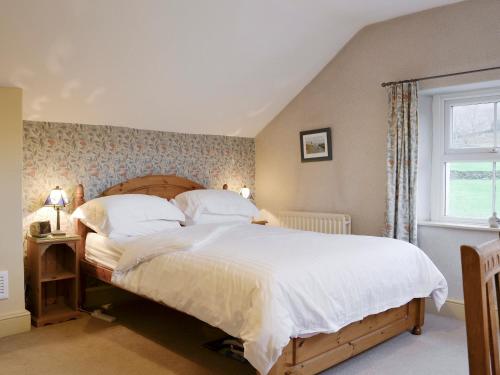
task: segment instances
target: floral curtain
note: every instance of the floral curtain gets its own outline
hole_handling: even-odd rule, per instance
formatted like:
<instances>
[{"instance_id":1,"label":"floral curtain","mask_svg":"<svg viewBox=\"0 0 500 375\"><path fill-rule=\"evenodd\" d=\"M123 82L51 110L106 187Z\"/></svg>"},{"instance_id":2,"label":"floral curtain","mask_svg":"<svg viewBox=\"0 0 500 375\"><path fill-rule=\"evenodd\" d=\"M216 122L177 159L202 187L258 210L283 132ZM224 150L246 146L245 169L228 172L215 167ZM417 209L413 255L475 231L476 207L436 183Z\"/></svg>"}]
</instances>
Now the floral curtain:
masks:
<instances>
[{"instance_id":1,"label":"floral curtain","mask_svg":"<svg viewBox=\"0 0 500 375\"><path fill-rule=\"evenodd\" d=\"M416 244L417 236L416 202L418 143L418 124L417 107L418 103L417 82L390 85L388 90L389 100L388 132L387 137L387 159L386 163L387 179L387 190L385 236L403 240Z\"/></svg>"}]
</instances>

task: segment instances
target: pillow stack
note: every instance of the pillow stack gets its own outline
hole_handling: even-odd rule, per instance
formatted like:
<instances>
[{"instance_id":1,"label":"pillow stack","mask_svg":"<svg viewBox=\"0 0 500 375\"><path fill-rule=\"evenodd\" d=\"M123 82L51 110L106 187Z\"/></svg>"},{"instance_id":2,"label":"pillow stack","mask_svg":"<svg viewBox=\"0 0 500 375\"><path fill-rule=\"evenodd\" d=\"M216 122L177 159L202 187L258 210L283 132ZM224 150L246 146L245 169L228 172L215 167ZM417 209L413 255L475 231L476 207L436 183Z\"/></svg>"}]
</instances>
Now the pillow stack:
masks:
<instances>
[{"instance_id":1,"label":"pillow stack","mask_svg":"<svg viewBox=\"0 0 500 375\"><path fill-rule=\"evenodd\" d=\"M185 192L178 195L171 201L186 215L185 224L189 225L209 223L242 222L251 222L253 218L258 216L259 212L256 206L250 201L235 192L224 190L217 190L203 189L201 190L194 190Z\"/></svg>"}]
</instances>

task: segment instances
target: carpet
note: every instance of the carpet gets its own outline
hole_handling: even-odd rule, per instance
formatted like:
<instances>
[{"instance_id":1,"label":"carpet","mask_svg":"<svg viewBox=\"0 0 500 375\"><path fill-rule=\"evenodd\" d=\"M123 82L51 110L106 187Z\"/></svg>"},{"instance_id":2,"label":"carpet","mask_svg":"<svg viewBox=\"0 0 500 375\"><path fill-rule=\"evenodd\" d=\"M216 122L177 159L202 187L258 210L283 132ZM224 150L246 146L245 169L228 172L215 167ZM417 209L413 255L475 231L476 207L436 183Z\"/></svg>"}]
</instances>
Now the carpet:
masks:
<instances>
[{"instance_id":1,"label":"carpet","mask_svg":"<svg viewBox=\"0 0 500 375\"><path fill-rule=\"evenodd\" d=\"M117 317L116 323L108 323L83 314L81 319L39 328L32 328L31 332L0 339L0 373L12 375L79 375L104 374L108 375L193 374L256 374L251 366L225 357L204 347L204 343L227 336L223 332L186 315L147 301L117 305L111 312ZM326 375L358 375L443 374L468 375L465 330L463 322L435 315L427 315L423 335L417 336L405 333L322 373Z\"/></svg>"}]
</instances>

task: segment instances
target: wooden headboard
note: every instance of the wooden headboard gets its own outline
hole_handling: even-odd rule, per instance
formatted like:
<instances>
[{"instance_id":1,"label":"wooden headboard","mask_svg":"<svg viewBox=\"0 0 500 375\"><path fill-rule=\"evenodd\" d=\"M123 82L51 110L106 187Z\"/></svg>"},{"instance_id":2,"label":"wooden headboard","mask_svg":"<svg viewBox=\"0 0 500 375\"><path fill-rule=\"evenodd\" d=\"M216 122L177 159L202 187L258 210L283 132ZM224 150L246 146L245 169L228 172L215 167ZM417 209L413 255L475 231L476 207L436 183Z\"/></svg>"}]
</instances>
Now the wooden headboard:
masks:
<instances>
[{"instance_id":1,"label":"wooden headboard","mask_svg":"<svg viewBox=\"0 0 500 375\"><path fill-rule=\"evenodd\" d=\"M185 178L174 175L150 175L132 179L109 188L102 193L102 196L105 196L121 194L138 194L155 195L163 198L170 199L174 198L177 195L186 191L200 189L205 189L202 185Z\"/></svg>"},{"instance_id":2,"label":"wooden headboard","mask_svg":"<svg viewBox=\"0 0 500 375\"><path fill-rule=\"evenodd\" d=\"M204 189L204 186L197 183L186 178L174 175L150 175L146 176L134 178L111 187L104 191L100 196L106 196L122 194L140 194L153 195L168 199L171 199L182 192L199 189ZM80 259L84 259L85 246L85 242L87 234L93 231L78 220L75 223L76 232L82 237L78 247L78 254ZM74 204L75 209L85 203L84 188L82 184L79 184L76 190Z\"/></svg>"}]
</instances>

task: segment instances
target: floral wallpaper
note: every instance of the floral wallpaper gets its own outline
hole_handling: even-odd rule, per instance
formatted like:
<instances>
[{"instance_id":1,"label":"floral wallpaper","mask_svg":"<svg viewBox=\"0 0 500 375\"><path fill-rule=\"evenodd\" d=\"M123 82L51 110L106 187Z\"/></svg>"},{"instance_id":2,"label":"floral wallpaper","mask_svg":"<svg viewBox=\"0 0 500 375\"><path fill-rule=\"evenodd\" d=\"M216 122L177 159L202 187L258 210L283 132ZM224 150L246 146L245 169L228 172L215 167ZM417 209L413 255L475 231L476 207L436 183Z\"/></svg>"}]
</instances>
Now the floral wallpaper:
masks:
<instances>
[{"instance_id":1,"label":"floral wallpaper","mask_svg":"<svg viewBox=\"0 0 500 375\"><path fill-rule=\"evenodd\" d=\"M175 174L194 180L209 188L220 188L226 182L231 190L238 190L245 184L254 191L255 169L255 139L236 137L186 134L135 129L123 127L25 121L23 147L24 153L23 176L23 213L25 229L32 221L49 218L53 221L55 216L52 208L42 208L44 202L51 189L59 184L71 198L78 183L84 184L86 200L96 197L106 188L134 177L152 174ZM62 217L62 228L67 230L70 225L67 218L72 209L71 203Z\"/></svg>"}]
</instances>

